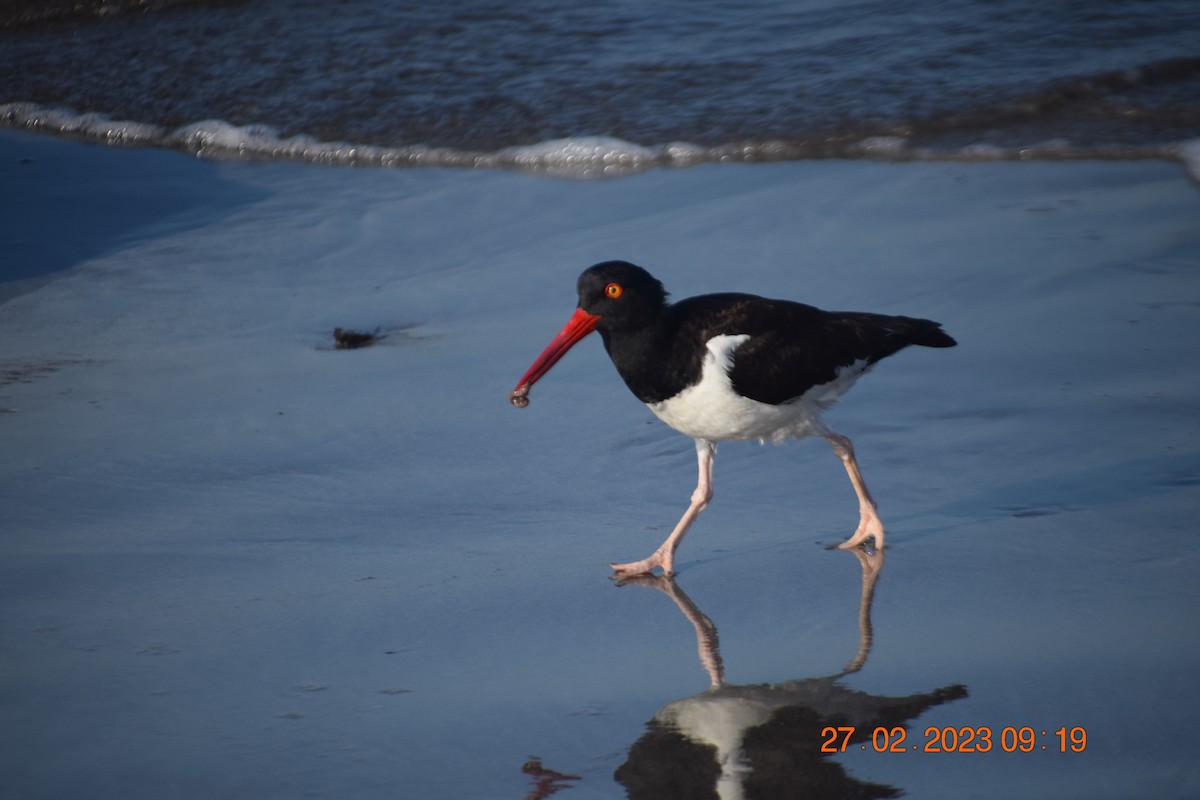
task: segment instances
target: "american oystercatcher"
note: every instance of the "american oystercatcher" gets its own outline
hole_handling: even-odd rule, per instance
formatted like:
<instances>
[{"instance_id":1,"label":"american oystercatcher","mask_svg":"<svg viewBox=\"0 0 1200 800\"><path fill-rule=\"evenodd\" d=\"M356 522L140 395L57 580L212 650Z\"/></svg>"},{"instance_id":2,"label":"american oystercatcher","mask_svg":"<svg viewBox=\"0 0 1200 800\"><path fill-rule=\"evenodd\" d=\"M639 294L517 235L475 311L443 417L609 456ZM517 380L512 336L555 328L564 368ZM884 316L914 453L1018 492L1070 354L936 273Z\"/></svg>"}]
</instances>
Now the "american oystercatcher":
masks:
<instances>
[{"instance_id":1,"label":"american oystercatcher","mask_svg":"<svg viewBox=\"0 0 1200 800\"><path fill-rule=\"evenodd\" d=\"M713 498L712 467L717 441L752 439L776 442L812 434L826 440L842 461L859 500L860 521L856 530L840 547L853 549L873 537L876 549L884 547L884 528L858 467L850 439L831 431L821 420L820 412L836 401L874 363L910 345L950 347L957 343L931 320L858 312L828 312L800 303L735 293L708 294L669 304L662 284L643 268L619 260L588 267L577 281L579 304L573 316L523 376L508 398L517 408L527 407L529 390L577 342L597 330L612 361L629 389L668 425L695 440L700 474L689 507L660 548L642 561L610 565L620 577L660 570L672 576L674 554L688 529Z\"/></svg>"}]
</instances>

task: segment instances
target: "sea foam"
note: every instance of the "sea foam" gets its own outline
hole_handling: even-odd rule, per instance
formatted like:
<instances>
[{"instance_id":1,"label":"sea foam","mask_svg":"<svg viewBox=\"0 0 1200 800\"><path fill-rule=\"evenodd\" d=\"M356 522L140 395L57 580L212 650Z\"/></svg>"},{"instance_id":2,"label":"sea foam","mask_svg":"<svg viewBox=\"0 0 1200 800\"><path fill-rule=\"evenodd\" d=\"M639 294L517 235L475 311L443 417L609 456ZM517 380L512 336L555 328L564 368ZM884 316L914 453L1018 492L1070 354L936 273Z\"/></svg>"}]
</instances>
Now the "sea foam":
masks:
<instances>
[{"instance_id":1,"label":"sea foam","mask_svg":"<svg viewBox=\"0 0 1200 800\"><path fill-rule=\"evenodd\" d=\"M447 167L514 170L574 179L613 178L657 168L680 168L703 163L744 163L836 158L900 161L1103 160L1166 160L1183 162L1192 177L1200 182L1200 139L1171 144L1077 146L1066 139L1050 139L1019 146L1002 146L984 141L952 148L917 147L905 136L869 136L856 141L803 143L772 139L704 146L681 141L648 146L609 136L573 136L488 152L417 144L392 146L323 140L304 134L285 136L269 125L236 125L216 118L194 122L173 129L151 124L23 102L0 104L0 125L92 140L115 146L151 146L182 150L202 158L287 161L336 166L377 167Z\"/></svg>"},{"instance_id":2,"label":"sea foam","mask_svg":"<svg viewBox=\"0 0 1200 800\"><path fill-rule=\"evenodd\" d=\"M1178 147L1178 155L1190 177L1195 182L1200 183L1200 138L1196 138L1182 143Z\"/></svg>"}]
</instances>

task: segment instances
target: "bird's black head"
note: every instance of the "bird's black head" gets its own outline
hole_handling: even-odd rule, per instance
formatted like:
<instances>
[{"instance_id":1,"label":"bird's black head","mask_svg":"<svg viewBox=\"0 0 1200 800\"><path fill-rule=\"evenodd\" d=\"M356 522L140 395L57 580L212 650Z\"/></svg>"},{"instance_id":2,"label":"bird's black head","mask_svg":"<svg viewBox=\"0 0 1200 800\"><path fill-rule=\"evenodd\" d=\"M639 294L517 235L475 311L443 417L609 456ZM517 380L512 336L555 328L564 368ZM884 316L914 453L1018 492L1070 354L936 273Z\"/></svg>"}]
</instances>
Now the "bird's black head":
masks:
<instances>
[{"instance_id":1,"label":"bird's black head","mask_svg":"<svg viewBox=\"0 0 1200 800\"><path fill-rule=\"evenodd\" d=\"M601 317L597 327L603 330L637 329L653 321L666 305L667 293L660 282L644 269L625 261L609 261L594 265L583 272L578 279L577 288L580 308L588 314Z\"/></svg>"},{"instance_id":2,"label":"bird's black head","mask_svg":"<svg viewBox=\"0 0 1200 800\"><path fill-rule=\"evenodd\" d=\"M509 395L510 401L517 407L527 407L530 388L578 342L594 331L599 331L606 348L610 347L614 333L632 332L651 324L666 307L666 293L661 284L642 268L623 261L609 261L592 266L583 272L578 281L579 304L573 316L534 362Z\"/></svg>"}]
</instances>

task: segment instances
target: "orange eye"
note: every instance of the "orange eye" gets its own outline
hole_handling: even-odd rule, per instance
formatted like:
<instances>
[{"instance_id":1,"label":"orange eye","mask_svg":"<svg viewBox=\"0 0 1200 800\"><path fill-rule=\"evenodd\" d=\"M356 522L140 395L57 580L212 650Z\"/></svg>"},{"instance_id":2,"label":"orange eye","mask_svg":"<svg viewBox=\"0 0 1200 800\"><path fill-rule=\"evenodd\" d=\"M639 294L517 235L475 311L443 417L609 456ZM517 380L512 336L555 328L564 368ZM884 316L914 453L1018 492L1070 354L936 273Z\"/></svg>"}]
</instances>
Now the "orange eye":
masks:
<instances>
[{"instance_id":1,"label":"orange eye","mask_svg":"<svg viewBox=\"0 0 1200 800\"><path fill-rule=\"evenodd\" d=\"M620 284L614 283L608 283L605 288L604 291L607 297L614 299L619 298L623 292L623 288Z\"/></svg>"}]
</instances>

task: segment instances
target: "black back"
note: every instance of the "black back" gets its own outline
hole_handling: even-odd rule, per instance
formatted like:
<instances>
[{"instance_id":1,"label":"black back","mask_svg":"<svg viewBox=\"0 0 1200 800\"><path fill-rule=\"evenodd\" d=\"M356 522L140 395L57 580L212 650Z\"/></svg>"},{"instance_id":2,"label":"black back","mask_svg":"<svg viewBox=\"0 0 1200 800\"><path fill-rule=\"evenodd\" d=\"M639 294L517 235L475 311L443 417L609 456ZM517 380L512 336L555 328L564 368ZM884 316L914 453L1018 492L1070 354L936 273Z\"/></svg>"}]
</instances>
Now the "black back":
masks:
<instances>
[{"instance_id":1,"label":"black back","mask_svg":"<svg viewBox=\"0 0 1200 800\"><path fill-rule=\"evenodd\" d=\"M604 262L586 270L579 279L580 307L602 318L597 328L617 369L633 393L646 404L666 400L699 380L708 341L716 336L746 334L751 337L735 350L730 376L736 392L767 404L779 404L797 398L810 388L834 380L839 370L861 360L866 367L912 344L933 347L951 347L957 343L932 320L858 312L828 312L800 303L732 293L702 295L668 305L661 283L644 270L626 262ZM611 297L606 290L614 283L620 287L619 297Z\"/></svg>"}]
</instances>

